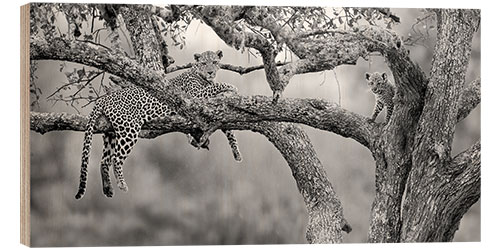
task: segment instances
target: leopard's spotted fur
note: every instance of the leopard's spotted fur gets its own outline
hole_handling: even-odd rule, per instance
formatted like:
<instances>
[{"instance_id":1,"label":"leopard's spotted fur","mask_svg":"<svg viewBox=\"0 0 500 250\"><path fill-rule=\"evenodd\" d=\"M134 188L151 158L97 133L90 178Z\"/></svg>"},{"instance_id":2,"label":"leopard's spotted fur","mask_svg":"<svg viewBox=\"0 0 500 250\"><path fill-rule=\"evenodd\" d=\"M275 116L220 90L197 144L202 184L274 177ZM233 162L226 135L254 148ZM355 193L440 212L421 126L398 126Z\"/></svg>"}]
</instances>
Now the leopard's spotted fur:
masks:
<instances>
[{"instance_id":1,"label":"leopard's spotted fur","mask_svg":"<svg viewBox=\"0 0 500 250\"><path fill-rule=\"evenodd\" d=\"M395 88L390 82L387 78L387 74L385 72L381 74L377 72L371 74L367 72L365 76L368 85L371 89L375 96L376 102L372 116L369 120L373 123L380 112L381 112L384 107L387 107L387 112L386 116L385 123L389 122L393 112L394 104L393 100L395 93Z\"/></svg>"},{"instance_id":2,"label":"leopard's spotted fur","mask_svg":"<svg viewBox=\"0 0 500 250\"><path fill-rule=\"evenodd\" d=\"M122 165L128 155L131 151L137 140L139 132L143 124L153 119L167 116L176 112L162 103L142 88L135 86L131 86L105 96L97 100L94 107L89 116L89 121L85 132L81 166L79 190L74 198L79 199L85 194L88 173L87 169L94 126L99 117L104 116L112 125L114 131L103 134L104 147L101 163L101 174L104 194L108 197L114 196L108 167L113 166L113 172L119 188L124 191L128 190L123 174ZM219 63L222 56L222 51L207 51L201 54L195 54L195 62L191 69L170 80L174 84L178 86L192 98L208 98L227 91L238 91L235 87L229 84L215 82L213 81L219 68ZM226 135L232 150L235 160L242 161L235 136L232 131L223 131Z\"/></svg>"}]
</instances>

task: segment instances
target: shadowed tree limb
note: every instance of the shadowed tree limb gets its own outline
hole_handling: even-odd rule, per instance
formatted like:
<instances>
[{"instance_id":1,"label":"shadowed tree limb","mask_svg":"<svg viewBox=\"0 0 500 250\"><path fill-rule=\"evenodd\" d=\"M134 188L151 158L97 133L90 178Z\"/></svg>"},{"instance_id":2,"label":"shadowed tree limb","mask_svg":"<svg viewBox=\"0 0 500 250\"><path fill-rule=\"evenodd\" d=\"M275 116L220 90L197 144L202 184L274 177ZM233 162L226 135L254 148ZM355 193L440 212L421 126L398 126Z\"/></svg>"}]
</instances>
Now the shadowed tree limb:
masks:
<instances>
[{"instance_id":1,"label":"shadowed tree limb","mask_svg":"<svg viewBox=\"0 0 500 250\"><path fill-rule=\"evenodd\" d=\"M306 134L295 125L289 124L286 128L288 132L296 134L291 137L286 137L277 132L269 133L274 144L278 143L277 148L284 149L279 144L284 144L288 154L287 159L298 184L299 189L303 196L310 214L311 218L307 238L311 242L322 242L329 243L340 242L342 238L341 229L349 231L350 227L343 218L341 205L334 195L333 190L319 161ZM32 46L31 58L44 59L53 59L73 61L71 54L60 50L65 47L71 49L77 49L78 56L81 63L100 68L106 68L118 76L140 86L154 94L161 101L179 109L181 114L189 114L193 111L198 111L189 116L190 120L194 120L193 127L198 130L200 124L205 132L208 126L220 125L219 121L211 119L210 114L202 116L201 110L205 111L205 107L186 98L175 90L175 86L170 86L169 80L164 80L163 74L150 69L145 69L143 65L157 62L159 58L153 58L152 62L148 56L148 45L141 46L136 52L142 65L110 50L92 51L88 54L82 53L87 49L84 44L76 44L61 39L57 39L49 45L42 42ZM294 164L298 164L303 167L318 167L321 171L302 170L294 168ZM40 118L37 124L35 117L41 118L41 114L33 114L33 126L40 131ZM148 22L148 20L139 21L126 16L126 22ZM60 128L69 126L61 122L56 125ZM314 180L303 180L299 178L314 178ZM122 73L131 68L133 72ZM304 186L305 184L313 187L313 190ZM211 120L204 124L202 119ZM144 137L150 137L150 135L140 134ZM133 76L141 75L138 80ZM319 191L323 197L317 197ZM159 133L154 132L154 137ZM166 131L157 129L154 131ZM301 158L304 154L307 158ZM317 184L322 184L315 188ZM248 123L254 125L256 123ZM314 161L309 163L306 161Z\"/></svg>"},{"instance_id":2,"label":"shadowed tree limb","mask_svg":"<svg viewBox=\"0 0 500 250\"><path fill-rule=\"evenodd\" d=\"M118 54L105 52L95 57L88 57L82 61L94 63L93 67L113 69L122 68L116 75L152 91L159 90L158 99L167 103L173 107L178 106L182 118L190 121L194 127L207 131L223 127L236 129L267 121L281 121L300 122L352 138L371 149L377 165L375 173L376 179L375 187L376 195L372 211L372 223L370 227L369 240L375 242L443 240L451 239L458 224L450 223L454 226L443 226L441 231L420 236L410 230L411 224L405 225L405 234L400 234L404 219L411 222L411 215L401 217L401 211L406 212L401 206L404 191L407 186L407 208L428 206L419 202L429 197L436 201L439 196L429 192L417 199L419 189L423 186L423 194L449 172L442 173L436 170L446 169L451 161L447 147L440 142L452 142L437 136L422 135L424 143L414 141L418 129L419 134L427 129L421 120L432 121L426 112L434 110L439 114L443 114L439 107L450 108L452 112L444 113L446 117L441 117L430 127L435 127L449 135L456 123L465 117L480 102L479 81L462 90L464 83L460 74L465 74L461 64L468 63L467 55L456 64L452 61L444 62L447 57L463 57L462 48L471 44L463 37L469 37L469 29L460 30L454 33L464 35L458 39L438 37L438 42L449 43L456 47L457 53L449 52L435 57L440 62L433 64L433 70L440 66L450 67L440 72L431 74L430 81L415 63L410 60L406 50L395 33L376 27L368 27L345 32L332 32L328 35L315 35L311 38L304 36L286 40L290 44L296 42L299 46L294 50L305 57L277 69L283 90L287 83L286 77L291 77L298 72L314 72L328 69L337 63L344 64L354 64L360 57L367 56L374 52L378 52L384 56L393 74L397 90L395 100L395 111L388 125L367 123L366 118L338 108L333 104L319 100L307 100L298 102L294 99L283 99L271 108L271 98L233 96L208 100L202 105L194 100L186 99L172 87L162 74L153 73L122 58ZM246 46L248 41L253 42L256 47L261 42L257 36L250 36L237 29L223 29L229 26L222 26L220 30L237 35L243 34L240 44ZM462 25L464 20L473 26L475 21L469 18L469 13L463 12L461 16L462 20L438 27L438 33L442 27L451 28L456 24ZM407 183L410 170L414 173L425 172L425 178L418 175L413 179L430 182L425 184ZM58 53L59 48L48 52L35 54L43 59L54 59ZM435 97L453 101L453 105L440 104L435 107L430 104ZM421 161L417 165L413 160L414 155L421 152L427 153L428 162ZM443 95L442 87L446 89L450 82L461 87ZM455 76L436 82L434 76L448 73ZM437 11L439 23L448 18L448 13ZM56 44L73 48L73 42L55 40ZM234 18L244 18L248 9L235 12ZM415 145L429 145L429 137L431 145L430 153L423 148L414 148ZM157 136L163 132L161 127L146 136ZM275 62L268 57L264 61L267 67ZM294 116L301 116L302 112L306 112L305 119L291 117L295 111ZM440 220L444 213L433 217L430 221ZM467 194L459 188L458 195ZM458 175L467 170L460 170L453 175ZM436 46L435 52L443 48ZM342 46L350 50L343 51ZM130 69L135 73L125 72ZM430 219L424 216L424 220Z\"/></svg>"},{"instance_id":3,"label":"shadowed tree limb","mask_svg":"<svg viewBox=\"0 0 500 250\"><path fill-rule=\"evenodd\" d=\"M352 31L340 30L336 32L327 32L328 36L304 37L302 33L296 34L288 27L277 25L277 21L265 9L274 7L257 7L245 8L238 6L209 6L197 8L197 15L208 24L225 43L238 49L243 45L249 47L257 49L262 55L264 63L267 67L266 72L268 83L273 91L275 99L280 96L292 77L297 74L335 69L336 66L347 64L355 64L359 58L367 59L370 53L375 52L380 53L386 57L395 77L397 87L401 86L412 92L417 92L416 99L423 93L427 81L419 67L410 60L407 50L402 43L402 40L394 31L374 26L361 26ZM301 59L277 69L274 62L275 50L267 39L250 32L245 32L234 25L234 19L243 17L251 23L267 29L272 33L277 43L283 42ZM397 74L397 71L404 72L410 70L405 74Z\"/></svg>"},{"instance_id":4,"label":"shadowed tree limb","mask_svg":"<svg viewBox=\"0 0 500 250\"><path fill-rule=\"evenodd\" d=\"M447 168L451 159L451 148L457 120L461 115L459 111L460 96L463 92L466 72L470 58L473 35L479 22L479 10L442 9L438 11L438 37L432 64L430 80L425 95L425 103L419 121L413 146L411 171L408 180L406 197L402 212L402 224L404 229L401 235L401 240L410 242L419 241L444 241L451 238L441 230L448 230L447 224L450 220L453 213L447 215L439 212L443 207L439 205L442 193L447 193L446 189L435 188L441 183L439 172ZM468 190L456 190L458 194L449 198L445 201L454 203L457 196L467 195ZM425 200L429 204L437 204L426 209L413 205ZM435 221L445 223L437 229ZM413 216L419 213L419 218Z\"/></svg>"},{"instance_id":5,"label":"shadowed tree limb","mask_svg":"<svg viewBox=\"0 0 500 250\"><path fill-rule=\"evenodd\" d=\"M179 111L180 114L196 122L202 130L211 126L213 122L227 123L239 121L247 121L252 122L270 120L296 122L331 131L343 136L353 138L366 146L370 145L372 131L377 131L364 117L348 111L328 102L319 100L306 100L294 99L284 100L273 107L266 97L259 96L249 97L215 98L200 105L200 101L187 98L181 91L176 90L176 86L170 86L167 76L161 72L154 72L145 68L121 54L114 54L107 50L99 49L95 50L92 45L81 42L68 42L61 39L57 39L51 43L39 42L31 42L31 59L52 59L76 62L101 69L147 89L160 100L165 102ZM229 107L233 112L224 112ZM261 116L253 114L257 111L260 112Z\"/></svg>"},{"instance_id":6,"label":"shadowed tree limb","mask_svg":"<svg viewBox=\"0 0 500 250\"><path fill-rule=\"evenodd\" d=\"M270 87L273 91L274 101L276 102L280 96L283 90L279 72L275 60L278 52L272 43L262 36L254 33L245 31L242 27L238 26L235 21L245 16L247 11L255 9L253 7L233 6L204 6L194 10L195 14L214 30L215 32L225 43L238 49L243 46L256 49L261 54L267 81Z\"/></svg>"},{"instance_id":7,"label":"shadowed tree limb","mask_svg":"<svg viewBox=\"0 0 500 250\"><path fill-rule=\"evenodd\" d=\"M339 243L342 239L341 231L351 232L351 228L344 217L341 204L331 185L308 137L302 129L293 124L287 123L265 122L247 123L240 122L232 124L228 124L225 128L245 130L250 130L263 134L281 152L288 164L297 183L298 188L304 199L309 216L306 238L311 243ZM43 134L50 131L85 131L88 120L86 116L60 113L61 114L30 112L31 130ZM196 129L196 125L179 116L173 116L144 124L140 133L140 138L153 138L161 134L178 131L188 133ZM113 132L110 123L101 118L95 125L95 133Z\"/></svg>"},{"instance_id":8,"label":"shadowed tree limb","mask_svg":"<svg viewBox=\"0 0 500 250\"><path fill-rule=\"evenodd\" d=\"M455 233L458 229L463 216L469 209L473 205L479 200L480 196L481 176L480 178L481 156L481 145L480 141L478 141L466 150L454 157L452 161L447 167L443 176L445 176L443 185L444 187L441 194L440 194L443 200L447 204L442 212L448 223L444 223L446 226L444 230L441 230L443 241L452 241ZM461 191L457 192L457 187Z\"/></svg>"},{"instance_id":9,"label":"shadowed tree limb","mask_svg":"<svg viewBox=\"0 0 500 250\"><path fill-rule=\"evenodd\" d=\"M459 98L457 122L459 122L468 116L471 111L480 103L481 99L481 79L479 78L472 82L467 85L463 90Z\"/></svg>"},{"instance_id":10,"label":"shadowed tree limb","mask_svg":"<svg viewBox=\"0 0 500 250\"><path fill-rule=\"evenodd\" d=\"M295 125L287 123L275 123L263 122L261 123L249 124L249 128L266 136L276 147L286 159L296 181L297 186L305 201L307 210L309 214L309 221L306 233L306 238L309 243L338 243L342 242L342 236L341 231L350 232L351 228L349 224L344 220L342 208L340 201L336 195L330 182L327 178L326 173L320 162L308 137L302 129Z\"/></svg>"}]
</instances>

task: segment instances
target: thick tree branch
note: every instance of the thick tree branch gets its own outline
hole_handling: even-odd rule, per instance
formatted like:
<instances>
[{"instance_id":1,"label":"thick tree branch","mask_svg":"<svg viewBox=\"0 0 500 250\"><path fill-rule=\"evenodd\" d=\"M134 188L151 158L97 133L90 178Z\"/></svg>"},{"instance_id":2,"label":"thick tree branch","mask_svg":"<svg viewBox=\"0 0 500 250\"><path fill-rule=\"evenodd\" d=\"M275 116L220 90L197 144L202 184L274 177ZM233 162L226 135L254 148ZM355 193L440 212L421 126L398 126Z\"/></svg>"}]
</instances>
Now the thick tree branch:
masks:
<instances>
[{"instance_id":1,"label":"thick tree branch","mask_svg":"<svg viewBox=\"0 0 500 250\"><path fill-rule=\"evenodd\" d=\"M264 37L251 32L244 31L242 27L235 25L235 21L245 15L248 10L253 8L238 6L205 6L197 10L196 14L215 31L220 38L229 45L239 49L239 47L243 45L246 47L253 48L259 51L262 57L267 80L270 87L273 90L275 102L280 97L285 85L281 82L280 75L275 60L278 52L271 42Z\"/></svg>"},{"instance_id":2,"label":"thick tree branch","mask_svg":"<svg viewBox=\"0 0 500 250\"><path fill-rule=\"evenodd\" d=\"M151 13L152 5L128 5L120 9L120 13L123 17L126 27L129 32L136 58L141 65L154 71L161 71L165 70L163 62L164 60L168 65L168 54L164 55L164 48L161 45L158 39L158 35L155 31L154 20L152 20L150 15L146 15L145 13ZM165 60L161 59L163 55Z\"/></svg>"},{"instance_id":3,"label":"thick tree branch","mask_svg":"<svg viewBox=\"0 0 500 250\"><path fill-rule=\"evenodd\" d=\"M275 145L287 161L297 184L297 186L305 201L307 210L309 214L309 222L307 227L306 238L309 243L338 243L342 242L342 236L341 231L350 232L351 228L349 224L345 221L341 204L333 189L308 137L302 129L295 125L284 123L276 123L262 122L264 123L248 124L248 128L264 135Z\"/></svg>"},{"instance_id":4,"label":"thick tree branch","mask_svg":"<svg viewBox=\"0 0 500 250\"><path fill-rule=\"evenodd\" d=\"M270 97L260 96L245 97L239 96L234 96L230 97L219 97L208 100L202 104L204 107L200 113L190 115L207 117L212 121L218 124L218 128L236 130L241 128L239 124L244 123L252 123L264 121L275 121L300 123L323 130L332 132L348 138L352 138L365 146L370 147L376 137L377 132L381 129L374 124L368 122L367 118L346 110L338 106L325 101L314 99L299 99L287 98L274 105ZM173 127L179 130L179 125L190 120L177 115L173 118L168 118L164 120L159 120L157 124L149 125L144 129L169 131L168 125L161 126L162 123L169 124L179 124ZM49 117L50 125L35 129L42 133L54 130L58 130L60 126L67 125L70 120L78 116L72 115L69 117ZM68 127L68 128L79 131L83 129L84 121L80 120L83 123L78 123L76 127ZM188 131L190 128L183 128L183 132ZM194 126L191 122L188 126Z\"/></svg>"},{"instance_id":5,"label":"thick tree branch","mask_svg":"<svg viewBox=\"0 0 500 250\"><path fill-rule=\"evenodd\" d=\"M328 70L344 64L355 64L359 58L367 59L370 53L377 52L385 56L394 74L397 86L405 89L400 98L419 100L428 82L419 67L411 61L400 37L394 31L372 26L363 26L351 31L342 30L325 32L320 36L304 36L304 34L295 34L288 26L281 27L265 9L273 7L253 7L244 9L240 7L227 7L211 6L203 8L198 12L198 16L214 29L221 39L231 46L238 48L242 45L260 50L265 63L269 68L266 72L269 84L275 95L279 96L294 75L298 74ZM256 25L266 28L271 32L278 43L283 42L301 59L277 69L274 65L272 44L265 38L249 32L238 31L234 24L234 19L242 17Z\"/></svg>"},{"instance_id":6,"label":"thick tree branch","mask_svg":"<svg viewBox=\"0 0 500 250\"><path fill-rule=\"evenodd\" d=\"M37 40L32 38L30 45L30 59L35 60L57 60L68 61L82 64L100 69L115 75L144 88L150 92L161 101L165 102L175 109L180 110L184 107L186 107L189 100L176 86L170 86L167 79L167 75L159 71L154 71L141 65L123 54L90 44L84 42L74 41L70 41L58 38L51 40L53 41Z\"/></svg>"},{"instance_id":7,"label":"thick tree branch","mask_svg":"<svg viewBox=\"0 0 500 250\"><path fill-rule=\"evenodd\" d=\"M425 103L419 120L413 147L411 172L408 179L406 199L402 212L403 226L402 241L442 241L446 240L442 233L429 230L422 230L422 228L434 228L435 221L447 221L452 214L446 215L440 213L439 208L434 208L423 211L421 207L413 206L424 200L434 204L440 202L441 193L445 193L447 189L435 189L436 185L441 181L435 173L444 168L450 162L451 146L457 121L462 116L459 112L459 99L464 88L465 76L469 62L473 34L479 21L479 14L478 10L443 9L438 11L438 36L433 59L430 80L425 95ZM414 214L421 214L421 218L415 218Z\"/></svg>"},{"instance_id":8,"label":"thick tree branch","mask_svg":"<svg viewBox=\"0 0 500 250\"><path fill-rule=\"evenodd\" d=\"M267 120L274 121L280 121L300 123L323 130L333 132L342 136L354 139L365 146L370 147L379 129L375 124L369 123L367 118L352 112L346 110L336 105L323 100L313 99L307 99L285 98L275 105L269 97L261 96L253 96L249 97L232 97L225 99L215 99L207 101L214 107L219 107L226 104L231 110L238 111L239 115L234 112L227 112L220 118L223 123L235 121L248 121L246 122Z\"/></svg>"},{"instance_id":9,"label":"thick tree branch","mask_svg":"<svg viewBox=\"0 0 500 250\"><path fill-rule=\"evenodd\" d=\"M30 112L30 129L35 132L42 134L53 131L67 131L65 130L85 132L86 126L88 122L88 118L89 117L77 114L57 113L47 113L33 112ZM142 138L153 138L166 133L177 131L187 133L194 131L196 127L192 122L178 115L171 116L144 124L139 135ZM94 133L97 134L114 131L111 125L106 119L99 119L94 128Z\"/></svg>"},{"instance_id":10,"label":"thick tree branch","mask_svg":"<svg viewBox=\"0 0 500 250\"><path fill-rule=\"evenodd\" d=\"M443 231L442 229L442 241L452 241L455 233L458 230L460 222L464 214L468 211L470 207L478 201L480 197L480 191L481 179L480 175L481 159L481 146L480 141L478 141L468 149L454 157L452 161L445 169L445 176L450 178L441 195L445 197L447 204L443 213L448 221ZM457 188L460 190L457 192Z\"/></svg>"},{"instance_id":11,"label":"thick tree branch","mask_svg":"<svg viewBox=\"0 0 500 250\"><path fill-rule=\"evenodd\" d=\"M248 123L239 122L233 124L229 124L226 128L234 129L249 130L263 134L275 145L285 158L297 183L297 187L303 196L309 215L309 223L306 237L310 243L337 243L342 241L341 230L349 232L351 228L344 218L341 204L332 187L308 137L302 129L292 124L268 122ZM86 116L71 114L63 114L30 112L30 130L43 134L50 131L62 131L66 130L77 131L85 131L88 120ZM162 134L177 131L188 133L196 129L196 125L179 116L173 116L160 120L152 121L143 125L140 135L141 138L153 138ZM95 126L95 133L101 133L114 131L109 123L104 119L100 119Z\"/></svg>"},{"instance_id":12,"label":"thick tree branch","mask_svg":"<svg viewBox=\"0 0 500 250\"><path fill-rule=\"evenodd\" d=\"M369 123L366 118L341 108L325 101L305 99L293 99L283 100L275 106L271 105L270 99L262 96L246 97L237 96L228 98L216 98L205 102L187 98L179 91L175 90L175 86L170 86L166 75L162 72L154 72L141 66L134 61L120 54L114 54L104 49L96 49L91 45L80 42L67 42L63 40L57 39L52 43L32 42L31 59L51 59L71 61L98 68L121 77L140 86L150 90L159 99L184 112L179 112L185 117L197 122L202 130L216 123L234 123L240 121L248 122L271 121L283 121L301 123L321 129L333 132L345 137L352 138L369 148L374 137L371 135L378 131L377 126Z\"/></svg>"},{"instance_id":13,"label":"thick tree branch","mask_svg":"<svg viewBox=\"0 0 500 250\"><path fill-rule=\"evenodd\" d=\"M480 186L481 146L479 140L468 149L454 157L450 163L438 170L433 174L431 188L414 190L426 195L426 204L422 207L416 208L420 217L419 219L420 223L412 227L408 227L405 223L402 232L402 241L410 242L437 241L452 241L455 233L458 229L461 220L463 216L469 209L474 204L480 199ZM435 223L428 223L429 220ZM439 221L439 223L434 222Z\"/></svg>"},{"instance_id":14,"label":"thick tree branch","mask_svg":"<svg viewBox=\"0 0 500 250\"><path fill-rule=\"evenodd\" d=\"M478 78L466 86L463 90L461 94L459 99L458 110L457 123L467 117L472 110L480 103L481 99L481 80L482 79Z\"/></svg>"},{"instance_id":15,"label":"thick tree branch","mask_svg":"<svg viewBox=\"0 0 500 250\"><path fill-rule=\"evenodd\" d=\"M400 241L401 219L401 205L407 179L412 163L412 147L416 129L423 105L423 98L428 81L424 73L417 64L412 61L401 42L400 38L394 34L384 32L380 33L381 29L377 29L372 35L368 34L363 35L379 41L387 40L378 46L376 42L367 42L384 55L394 77L396 89L396 94L394 98L395 107L391 119L382 132L372 152L376 162L375 179L375 198L373 202L371 214L372 218L368 235L370 242L396 242ZM385 33L382 38L378 37Z\"/></svg>"}]
</instances>

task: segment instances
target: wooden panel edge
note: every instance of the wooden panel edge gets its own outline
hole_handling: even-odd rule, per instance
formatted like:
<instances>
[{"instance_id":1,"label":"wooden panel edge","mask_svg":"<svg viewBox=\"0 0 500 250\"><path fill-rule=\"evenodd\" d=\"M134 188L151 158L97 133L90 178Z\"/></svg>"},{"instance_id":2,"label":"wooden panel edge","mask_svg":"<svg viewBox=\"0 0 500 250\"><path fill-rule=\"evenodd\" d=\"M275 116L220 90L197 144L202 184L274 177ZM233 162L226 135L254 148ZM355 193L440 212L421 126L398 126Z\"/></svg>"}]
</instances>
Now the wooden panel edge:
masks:
<instances>
[{"instance_id":1,"label":"wooden panel edge","mask_svg":"<svg viewBox=\"0 0 500 250\"><path fill-rule=\"evenodd\" d=\"M29 109L30 95L29 90L30 68L29 45L30 21L30 4L25 4L20 7L20 22L21 26L20 35L20 82L21 102L20 106L21 126L20 132L21 144L20 156L21 166L21 182L20 180L21 191L20 198L21 202L20 209L20 243L30 247L30 233L31 229L30 224L30 151L29 128Z\"/></svg>"}]
</instances>

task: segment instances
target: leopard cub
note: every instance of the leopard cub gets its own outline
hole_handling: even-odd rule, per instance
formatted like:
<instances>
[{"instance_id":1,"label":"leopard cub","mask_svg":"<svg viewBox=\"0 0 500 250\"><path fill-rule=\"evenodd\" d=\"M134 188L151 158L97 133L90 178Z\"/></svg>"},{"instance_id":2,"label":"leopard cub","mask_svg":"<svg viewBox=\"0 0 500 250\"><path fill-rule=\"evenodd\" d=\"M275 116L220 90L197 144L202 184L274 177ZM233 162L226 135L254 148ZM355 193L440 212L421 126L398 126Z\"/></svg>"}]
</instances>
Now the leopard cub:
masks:
<instances>
[{"instance_id":1,"label":"leopard cub","mask_svg":"<svg viewBox=\"0 0 500 250\"><path fill-rule=\"evenodd\" d=\"M365 76L368 85L375 96L376 102L372 116L369 120L370 122L374 122L377 117L384 107L387 107L387 112L385 121L386 125L390 120L393 111L394 105L393 99L395 94L395 88L393 84L389 81L385 72L383 73L374 72L373 74L366 72Z\"/></svg>"}]
</instances>

